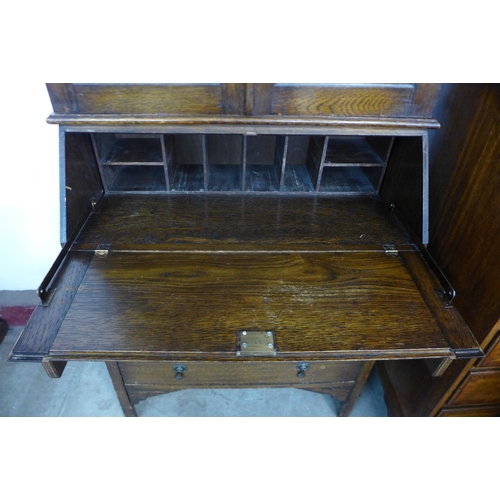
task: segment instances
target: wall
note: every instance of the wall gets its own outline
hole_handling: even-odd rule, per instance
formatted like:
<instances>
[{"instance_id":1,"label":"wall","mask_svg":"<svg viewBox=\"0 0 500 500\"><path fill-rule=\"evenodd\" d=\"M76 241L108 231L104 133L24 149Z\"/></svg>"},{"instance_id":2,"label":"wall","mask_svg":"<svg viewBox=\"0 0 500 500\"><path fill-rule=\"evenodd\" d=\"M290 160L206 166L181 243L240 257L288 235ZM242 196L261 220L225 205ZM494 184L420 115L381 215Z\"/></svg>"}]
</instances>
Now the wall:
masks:
<instances>
[{"instance_id":1,"label":"wall","mask_svg":"<svg viewBox=\"0 0 500 500\"><path fill-rule=\"evenodd\" d=\"M45 120L52 110L45 83L27 79L18 82L12 81L0 83L2 99L3 120L0 125L1 148L0 163L0 290L32 290L37 288L60 250L59 237L59 191L58 126L48 125Z\"/></svg>"}]
</instances>

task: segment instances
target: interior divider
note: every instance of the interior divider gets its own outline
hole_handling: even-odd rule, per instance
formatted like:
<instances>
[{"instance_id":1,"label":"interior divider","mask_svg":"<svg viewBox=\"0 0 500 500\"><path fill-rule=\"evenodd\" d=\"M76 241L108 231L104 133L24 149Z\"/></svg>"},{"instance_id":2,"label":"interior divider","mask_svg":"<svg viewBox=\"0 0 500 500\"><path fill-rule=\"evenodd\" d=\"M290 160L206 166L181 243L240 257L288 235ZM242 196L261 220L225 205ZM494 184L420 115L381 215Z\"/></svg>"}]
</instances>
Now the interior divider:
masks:
<instances>
[{"instance_id":1,"label":"interior divider","mask_svg":"<svg viewBox=\"0 0 500 500\"><path fill-rule=\"evenodd\" d=\"M243 192L246 191L246 177L247 155L248 141L246 133L243 136L243 143L242 164L242 184L241 188Z\"/></svg>"},{"instance_id":2,"label":"interior divider","mask_svg":"<svg viewBox=\"0 0 500 500\"><path fill-rule=\"evenodd\" d=\"M319 192L324 165L328 144L328 136L323 137L321 136L313 136L311 139L306 166L309 172L311 180L316 192Z\"/></svg>"},{"instance_id":3,"label":"interior divider","mask_svg":"<svg viewBox=\"0 0 500 500\"><path fill-rule=\"evenodd\" d=\"M286 135L283 140L283 150L281 167L280 180L280 185L279 190L284 192L285 188L285 181L286 167L288 148L289 141L289 137L290 136Z\"/></svg>"}]
</instances>

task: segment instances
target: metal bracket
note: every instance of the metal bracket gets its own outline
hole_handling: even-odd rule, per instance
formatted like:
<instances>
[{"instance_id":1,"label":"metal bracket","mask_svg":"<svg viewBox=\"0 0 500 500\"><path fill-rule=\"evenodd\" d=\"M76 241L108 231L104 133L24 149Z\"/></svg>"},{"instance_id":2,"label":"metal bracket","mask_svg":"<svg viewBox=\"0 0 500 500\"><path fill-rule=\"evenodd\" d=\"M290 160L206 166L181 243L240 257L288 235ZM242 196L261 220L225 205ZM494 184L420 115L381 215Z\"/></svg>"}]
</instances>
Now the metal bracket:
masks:
<instances>
[{"instance_id":1,"label":"metal bracket","mask_svg":"<svg viewBox=\"0 0 500 500\"><path fill-rule=\"evenodd\" d=\"M391 211L393 211L409 234L413 242L420 252L422 256L444 289L440 292L440 296L445 304L445 307L449 308L453 307L452 302L456 294L455 290L429 252L397 206L393 202L390 206Z\"/></svg>"},{"instance_id":2,"label":"metal bracket","mask_svg":"<svg viewBox=\"0 0 500 500\"><path fill-rule=\"evenodd\" d=\"M270 330L263 331L255 330L239 330L237 333L237 344L236 355L241 357L270 356L277 356L277 351L274 332Z\"/></svg>"},{"instance_id":3,"label":"metal bracket","mask_svg":"<svg viewBox=\"0 0 500 500\"><path fill-rule=\"evenodd\" d=\"M90 198L91 210L87 216L83 218L67 240L47 274L37 290L37 293L41 300L47 302L48 287L64 260L75 240L91 214L94 210L96 206L95 198Z\"/></svg>"},{"instance_id":4,"label":"metal bracket","mask_svg":"<svg viewBox=\"0 0 500 500\"><path fill-rule=\"evenodd\" d=\"M43 298L41 304L44 307L50 306L49 305L54 295L57 290L57 288L51 288L47 290L46 293Z\"/></svg>"}]
</instances>

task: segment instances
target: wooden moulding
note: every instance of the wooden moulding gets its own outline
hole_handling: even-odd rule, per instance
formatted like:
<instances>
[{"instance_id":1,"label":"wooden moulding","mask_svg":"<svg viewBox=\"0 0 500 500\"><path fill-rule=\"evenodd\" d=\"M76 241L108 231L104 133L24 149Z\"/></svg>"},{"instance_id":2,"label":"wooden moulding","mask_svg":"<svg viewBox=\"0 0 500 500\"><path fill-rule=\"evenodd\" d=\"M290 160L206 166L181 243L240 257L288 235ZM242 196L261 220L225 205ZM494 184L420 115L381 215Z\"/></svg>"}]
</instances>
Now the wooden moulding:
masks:
<instances>
[{"instance_id":1,"label":"wooden moulding","mask_svg":"<svg viewBox=\"0 0 500 500\"><path fill-rule=\"evenodd\" d=\"M120 131L127 126L166 126L191 127L187 130L197 130L193 127L223 126L230 127L245 126L249 127L258 126L276 126L282 133L301 134L300 127L307 127L315 128L322 127L345 129L389 129L400 134L409 129L415 131L439 128L439 124L436 120L428 118L394 118L378 117L374 118L366 117L361 118L355 117L299 117L255 116L249 117L236 115L232 116L210 116L202 115L178 116L155 114L134 114L130 115L112 114L94 114L90 115L76 114L61 114L53 113L47 119L48 124L56 124L64 126L97 126L120 127ZM253 132L256 129L248 129Z\"/></svg>"}]
</instances>

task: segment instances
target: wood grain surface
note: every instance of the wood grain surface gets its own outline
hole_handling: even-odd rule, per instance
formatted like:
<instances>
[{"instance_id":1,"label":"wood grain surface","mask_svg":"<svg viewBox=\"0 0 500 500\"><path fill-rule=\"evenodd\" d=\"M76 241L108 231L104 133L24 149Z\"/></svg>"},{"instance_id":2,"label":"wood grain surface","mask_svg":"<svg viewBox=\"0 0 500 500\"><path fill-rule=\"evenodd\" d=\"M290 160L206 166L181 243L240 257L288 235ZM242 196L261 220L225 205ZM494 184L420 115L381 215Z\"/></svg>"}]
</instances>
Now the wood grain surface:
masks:
<instances>
[{"instance_id":1,"label":"wood grain surface","mask_svg":"<svg viewBox=\"0 0 500 500\"><path fill-rule=\"evenodd\" d=\"M278 356L295 359L306 355L320 359L451 356L449 342L441 332L400 259L381 252L292 254L215 254L133 253L111 252L106 258L94 258L50 351L51 355L69 359L75 357L137 359L187 358L222 359L235 357L236 331L242 329L275 330Z\"/></svg>"},{"instance_id":2,"label":"wood grain surface","mask_svg":"<svg viewBox=\"0 0 500 500\"><path fill-rule=\"evenodd\" d=\"M395 84L391 85L375 84L325 84L321 85L303 84L275 84L273 91L273 113L280 115L297 115L301 116L316 115L357 116L406 116L413 91L413 84Z\"/></svg>"},{"instance_id":3,"label":"wood grain surface","mask_svg":"<svg viewBox=\"0 0 500 500\"><path fill-rule=\"evenodd\" d=\"M200 194L195 196L179 193L172 195L106 195L76 240L74 249L95 250L99 244L111 244L111 248L116 250L223 251L258 251L295 250L322 251L335 249L347 250L350 244L358 249L382 249L383 245L392 244L399 246L409 245L411 241L395 216L377 196L357 197L341 197L286 195L276 196L242 194L238 195Z\"/></svg>"}]
</instances>

